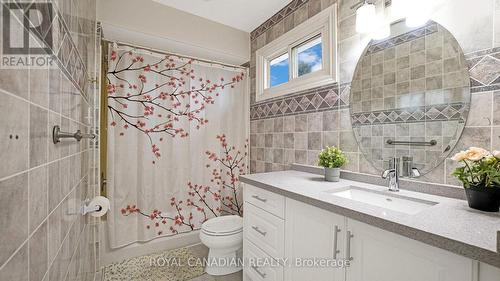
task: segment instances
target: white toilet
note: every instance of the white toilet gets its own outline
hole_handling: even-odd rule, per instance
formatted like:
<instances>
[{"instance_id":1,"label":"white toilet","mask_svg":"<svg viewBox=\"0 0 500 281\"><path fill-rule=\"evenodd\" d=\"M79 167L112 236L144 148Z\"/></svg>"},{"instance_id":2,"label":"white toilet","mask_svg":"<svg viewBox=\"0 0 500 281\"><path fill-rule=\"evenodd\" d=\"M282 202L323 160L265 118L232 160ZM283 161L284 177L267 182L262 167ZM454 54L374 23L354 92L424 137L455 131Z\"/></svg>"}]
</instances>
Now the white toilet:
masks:
<instances>
[{"instance_id":1,"label":"white toilet","mask_svg":"<svg viewBox=\"0 0 500 281\"><path fill-rule=\"evenodd\" d=\"M240 262L243 237L243 221L241 217L236 215L232 215L217 217L207 220L201 227L200 238L203 244L209 248L208 262L205 270L207 274L217 276L230 274L242 270L241 262Z\"/></svg>"}]
</instances>

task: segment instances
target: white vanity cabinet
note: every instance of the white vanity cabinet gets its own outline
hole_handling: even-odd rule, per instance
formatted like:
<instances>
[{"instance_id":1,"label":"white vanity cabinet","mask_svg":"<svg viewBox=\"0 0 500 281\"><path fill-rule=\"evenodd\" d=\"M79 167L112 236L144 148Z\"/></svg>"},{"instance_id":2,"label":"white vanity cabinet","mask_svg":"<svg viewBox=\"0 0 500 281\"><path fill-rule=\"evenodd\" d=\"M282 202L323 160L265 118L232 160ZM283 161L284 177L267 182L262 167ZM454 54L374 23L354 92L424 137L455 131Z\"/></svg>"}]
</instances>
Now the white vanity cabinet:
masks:
<instances>
[{"instance_id":1,"label":"white vanity cabinet","mask_svg":"<svg viewBox=\"0 0 500 281\"><path fill-rule=\"evenodd\" d=\"M345 268L325 267L299 267L291 266L285 267L285 280L291 281L324 280L335 281L339 280L358 281L473 281L473 261L469 259L404 237L324 210L310 205L287 198L285 202L285 257L292 259L307 259L311 258L349 260L350 266Z\"/></svg>"},{"instance_id":2,"label":"white vanity cabinet","mask_svg":"<svg viewBox=\"0 0 500 281\"><path fill-rule=\"evenodd\" d=\"M405 237L325 210L320 208L251 186L246 184L244 194L245 205L244 226L244 259L269 258L288 261L281 266L245 266L244 281L404 281L500 281L500 269L473 260ZM332 260L349 260L349 267L339 268L329 264L321 266L309 266L311 261ZM297 262L303 263L297 266Z\"/></svg>"},{"instance_id":3,"label":"white vanity cabinet","mask_svg":"<svg viewBox=\"0 0 500 281\"><path fill-rule=\"evenodd\" d=\"M285 268L285 280L290 281L321 280L325 280L337 281L344 280L344 269L333 264L323 264L318 267L310 266L313 261L320 262L334 261L343 257L344 252L344 239L346 231L344 217L304 203L286 198L285 223L285 256L290 263Z\"/></svg>"},{"instance_id":4,"label":"white vanity cabinet","mask_svg":"<svg viewBox=\"0 0 500 281\"><path fill-rule=\"evenodd\" d=\"M351 258L351 264L346 269L346 280L365 281L397 281L401 280L410 281L473 281L474 267L474 261L465 257L392 233L351 219L347 219L347 236L351 235L346 244L346 258Z\"/></svg>"}]
</instances>

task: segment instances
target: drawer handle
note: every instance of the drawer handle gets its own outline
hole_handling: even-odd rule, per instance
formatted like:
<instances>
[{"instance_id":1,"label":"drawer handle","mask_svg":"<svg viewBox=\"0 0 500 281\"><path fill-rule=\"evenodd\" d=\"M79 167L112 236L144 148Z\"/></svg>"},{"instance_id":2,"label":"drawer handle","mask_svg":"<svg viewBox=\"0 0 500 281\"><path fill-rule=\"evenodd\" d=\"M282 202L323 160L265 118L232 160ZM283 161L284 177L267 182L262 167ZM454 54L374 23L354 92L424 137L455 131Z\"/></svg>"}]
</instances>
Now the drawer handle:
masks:
<instances>
[{"instance_id":1,"label":"drawer handle","mask_svg":"<svg viewBox=\"0 0 500 281\"><path fill-rule=\"evenodd\" d=\"M267 232L265 232L261 230L256 226L252 226L252 230L253 229L257 232L263 236L266 236Z\"/></svg>"},{"instance_id":2,"label":"drawer handle","mask_svg":"<svg viewBox=\"0 0 500 281\"><path fill-rule=\"evenodd\" d=\"M258 195L253 195L252 197L255 199L264 203L267 202L267 199L259 197Z\"/></svg>"},{"instance_id":3,"label":"drawer handle","mask_svg":"<svg viewBox=\"0 0 500 281\"><path fill-rule=\"evenodd\" d=\"M266 278L266 274L260 271L257 266L253 265L252 268L260 277L264 279Z\"/></svg>"},{"instance_id":4,"label":"drawer handle","mask_svg":"<svg viewBox=\"0 0 500 281\"><path fill-rule=\"evenodd\" d=\"M340 253L340 250L338 250L338 233L341 232L340 228L336 225L335 224L334 231L334 249L333 258L336 259L337 259L337 254Z\"/></svg>"},{"instance_id":5,"label":"drawer handle","mask_svg":"<svg viewBox=\"0 0 500 281\"><path fill-rule=\"evenodd\" d=\"M355 236L350 232L352 231L347 231L347 235L346 252L346 256L349 261L352 261L354 259L351 255L351 239Z\"/></svg>"}]
</instances>

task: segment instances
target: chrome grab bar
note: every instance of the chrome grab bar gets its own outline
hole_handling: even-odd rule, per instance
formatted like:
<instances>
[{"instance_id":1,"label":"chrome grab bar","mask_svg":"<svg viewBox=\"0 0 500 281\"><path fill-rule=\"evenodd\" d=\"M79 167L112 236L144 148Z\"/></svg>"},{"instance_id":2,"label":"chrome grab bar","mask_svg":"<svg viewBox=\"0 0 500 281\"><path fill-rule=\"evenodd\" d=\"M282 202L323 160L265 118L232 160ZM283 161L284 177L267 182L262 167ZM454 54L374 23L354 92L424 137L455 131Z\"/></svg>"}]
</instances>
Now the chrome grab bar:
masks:
<instances>
[{"instance_id":1,"label":"chrome grab bar","mask_svg":"<svg viewBox=\"0 0 500 281\"><path fill-rule=\"evenodd\" d=\"M54 144L60 143L61 139L68 138L73 138L78 141L79 141L84 138L93 139L97 138L95 134L84 134L80 131L82 130L77 130L75 133L63 132L57 124L53 128L53 135L52 139Z\"/></svg>"},{"instance_id":2,"label":"chrome grab bar","mask_svg":"<svg viewBox=\"0 0 500 281\"><path fill-rule=\"evenodd\" d=\"M386 142L387 144L392 145L406 145L425 146L433 146L437 144L437 141L435 140L431 140L427 142L419 141L400 141L389 139Z\"/></svg>"}]
</instances>

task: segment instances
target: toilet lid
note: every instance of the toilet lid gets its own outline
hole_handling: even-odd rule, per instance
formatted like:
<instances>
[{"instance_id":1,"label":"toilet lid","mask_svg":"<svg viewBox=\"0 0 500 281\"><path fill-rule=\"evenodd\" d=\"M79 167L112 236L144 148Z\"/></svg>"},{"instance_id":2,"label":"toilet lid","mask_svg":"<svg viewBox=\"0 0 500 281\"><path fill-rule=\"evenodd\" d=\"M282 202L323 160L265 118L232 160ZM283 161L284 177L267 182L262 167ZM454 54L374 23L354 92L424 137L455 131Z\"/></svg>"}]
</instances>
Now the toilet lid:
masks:
<instances>
[{"instance_id":1,"label":"toilet lid","mask_svg":"<svg viewBox=\"0 0 500 281\"><path fill-rule=\"evenodd\" d=\"M236 215L232 215L228 216L223 216L212 218L208 220L202 224L202 231L209 233L218 234L229 234L241 231L243 227L243 221L241 217Z\"/></svg>"}]
</instances>

